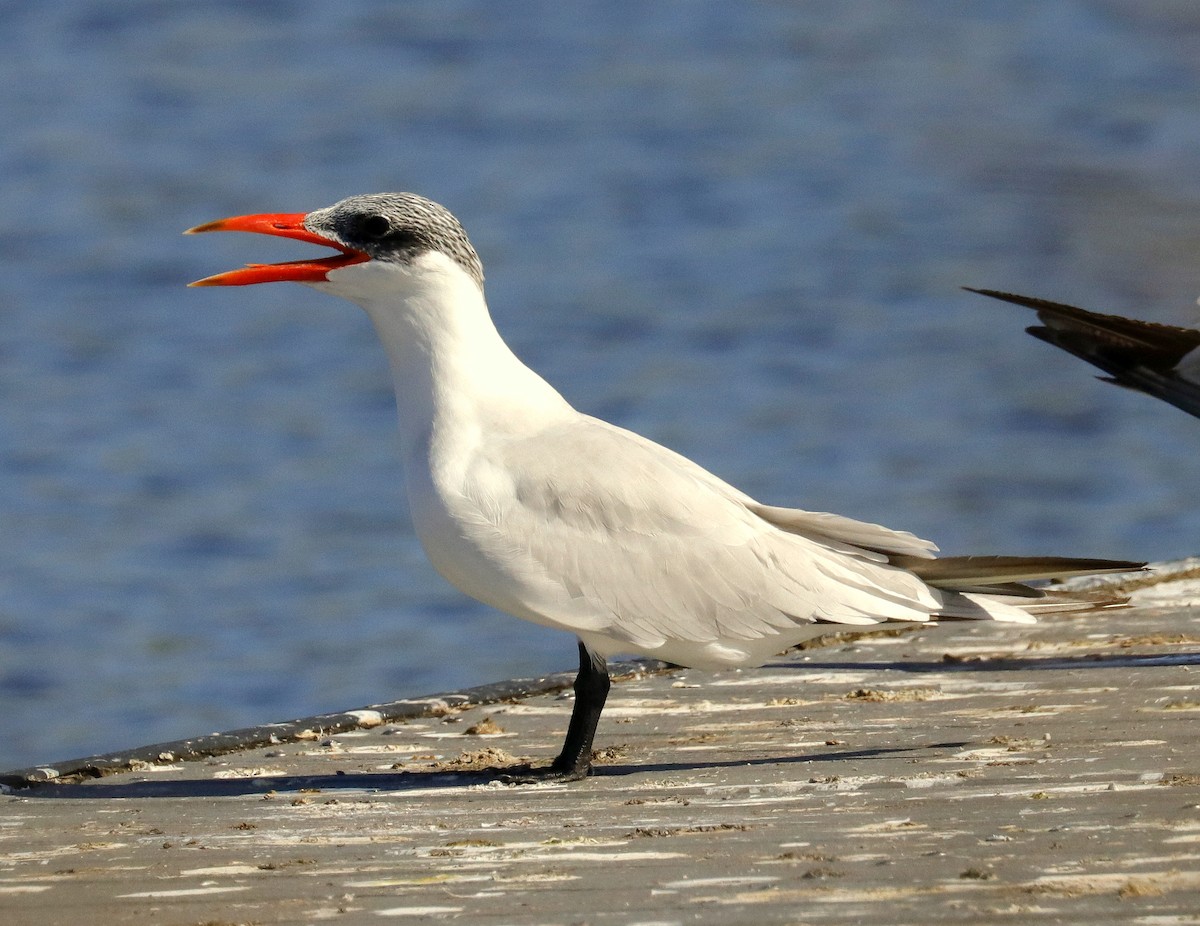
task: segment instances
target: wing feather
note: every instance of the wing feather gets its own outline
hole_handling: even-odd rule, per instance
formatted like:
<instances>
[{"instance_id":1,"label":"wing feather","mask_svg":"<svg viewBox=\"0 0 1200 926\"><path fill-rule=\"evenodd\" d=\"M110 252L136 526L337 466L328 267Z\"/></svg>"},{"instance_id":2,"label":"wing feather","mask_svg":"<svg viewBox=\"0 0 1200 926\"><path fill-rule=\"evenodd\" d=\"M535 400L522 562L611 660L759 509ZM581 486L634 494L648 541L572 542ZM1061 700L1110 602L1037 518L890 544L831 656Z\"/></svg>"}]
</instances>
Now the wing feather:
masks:
<instances>
[{"instance_id":1,"label":"wing feather","mask_svg":"<svg viewBox=\"0 0 1200 926\"><path fill-rule=\"evenodd\" d=\"M882 562L889 554L900 554L927 559L932 558L939 548L933 542L920 538L910 532L894 530L877 524L855 520L844 516L822 512L811 512L798 509L769 506L751 502L749 509L782 530L823 541L837 541L860 551L872 551L881 555L877 558Z\"/></svg>"},{"instance_id":2,"label":"wing feather","mask_svg":"<svg viewBox=\"0 0 1200 926\"><path fill-rule=\"evenodd\" d=\"M674 642L734 646L740 640L763 657L809 635L814 621L866 625L888 620L926 621L941 599L910 572L888 566L876 550L902 551L912 556L929 556L930 544L907 534L830 515L810 515L762 506L691 461L634 434L584 415L526 438L489 443L473 464L465 490L494 549L504 551L504 570L521 572L519 612L551 625L602 635L642 652L669 656Z\"/></svg>"}]
</instances>

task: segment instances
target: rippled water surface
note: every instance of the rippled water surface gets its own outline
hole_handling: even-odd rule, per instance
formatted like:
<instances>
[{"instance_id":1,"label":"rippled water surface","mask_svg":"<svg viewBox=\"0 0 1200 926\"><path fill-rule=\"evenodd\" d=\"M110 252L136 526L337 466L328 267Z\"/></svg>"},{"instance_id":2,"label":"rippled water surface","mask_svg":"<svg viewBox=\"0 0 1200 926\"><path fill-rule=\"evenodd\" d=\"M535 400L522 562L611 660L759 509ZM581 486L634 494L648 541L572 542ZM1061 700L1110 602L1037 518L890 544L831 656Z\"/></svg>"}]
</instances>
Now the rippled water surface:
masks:
<instances>
[{"instance_id":1,"label":"rippled water surface","mask_svg":"<svg viewBox=\"0 0 1200 926\"><path fill-rule=\"evenodd\" d=\"M485 262L492 310L513 347L581 408L643 432L695 458L765 501L841 512L930 535L947 551L1053 552L1164 559L1200 552L1200 423L1163 404L1096 383L1086 366L1022 334L1028 313L960 292L960 284L1013 289L1173 323L1195 322L1200 283L1200 6L1184 2L835 3L673 4L193 2L61 0L0 5L0 434L0 767L7 768L572 666L572 641L465 601L427 566L407 520L385 359L360 311L298 286L185 290L186 281L245 262L298 256L294 243L232 236L180 238L182 228L230 213L309 210L355 192L412 189L444 202L464 220Z\"/></svg>"}]
</instances>

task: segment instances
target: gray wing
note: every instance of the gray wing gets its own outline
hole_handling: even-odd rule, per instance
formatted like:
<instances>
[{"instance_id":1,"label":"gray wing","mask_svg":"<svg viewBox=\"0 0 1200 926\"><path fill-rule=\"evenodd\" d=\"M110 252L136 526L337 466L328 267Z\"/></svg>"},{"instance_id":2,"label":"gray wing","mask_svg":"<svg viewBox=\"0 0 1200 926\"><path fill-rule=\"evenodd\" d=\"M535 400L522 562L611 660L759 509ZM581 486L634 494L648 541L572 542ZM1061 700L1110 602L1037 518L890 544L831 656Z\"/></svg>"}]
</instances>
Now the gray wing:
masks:
<instances>
[{"instance_id":1,"label":"gray wing","mask_svg":"<svg viewBox=\"0 0 1200 926\"><path fill-rule=\"evenodd\" d=\"M783 530L812 539L820 543L840 542L863 551L873 551L879 554L881 562L895 555L904 555L917 558L932 559L938 548L933 542L922 539L908 532L895 530L876 524L856 520L835 514L769 506L751 502L746 506L757 515Z\"/></svg>"},{"instance_id":2,"label":"gray wing","mask_svg":"<svg viewBox=\"0 0 1200 926\"><path fill-rule=\"evenodd\" d=\"M887 566L881 548L928 556L930 544L908 535L830 515L765 508L689 460L635 434L583 415L528 438L491 443L476 461L468 492L512 570L520 571L525 614L568 629L584 630L629 643L640 652L656 652L672 641L689 641L718 647L734 641L781 641L765 655L811 634L810 624L819 621L863 625L889 620L926 620L940 602L911 572ZM791 525L781 530L771 520Z\"/></svg>"}]
</instances>

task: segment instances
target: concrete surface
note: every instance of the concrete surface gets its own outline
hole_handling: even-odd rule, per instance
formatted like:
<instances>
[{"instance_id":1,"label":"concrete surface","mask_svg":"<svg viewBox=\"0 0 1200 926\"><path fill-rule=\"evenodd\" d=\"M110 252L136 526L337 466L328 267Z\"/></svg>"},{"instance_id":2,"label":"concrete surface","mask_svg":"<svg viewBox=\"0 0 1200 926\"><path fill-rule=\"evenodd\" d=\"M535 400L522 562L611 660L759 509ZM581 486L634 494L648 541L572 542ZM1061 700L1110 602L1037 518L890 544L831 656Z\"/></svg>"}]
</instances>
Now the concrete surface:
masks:
<instances>
[{"instance_id":1,"label":"concrete surface","mask_svg":"<svg viewBox=\"0 0 1200 926\"><path fill-rule=\"evenodd\" d=\"M0 804L0 922L14 926L67 923L254 924L436 922L497 924L874 923L1200 923L1200 618L1194 561L1136 589L1132 608L1045 619L1035 627L955 623L917 631L834 640L751 670L710 674L680 671L633 675L615 685L598 737L601 767L592 779L569 785L505 786L478 769L525 757L551 759L570 713L566 692L523 695L477 707L458 697L417 702L408 720L387 720L385 710L350 712L333 736L318 719L279 727L286 735L183 762L167 747L153 747L135 762L61 763L46 783L12 772Z\"/></svg>"}]
</instances>

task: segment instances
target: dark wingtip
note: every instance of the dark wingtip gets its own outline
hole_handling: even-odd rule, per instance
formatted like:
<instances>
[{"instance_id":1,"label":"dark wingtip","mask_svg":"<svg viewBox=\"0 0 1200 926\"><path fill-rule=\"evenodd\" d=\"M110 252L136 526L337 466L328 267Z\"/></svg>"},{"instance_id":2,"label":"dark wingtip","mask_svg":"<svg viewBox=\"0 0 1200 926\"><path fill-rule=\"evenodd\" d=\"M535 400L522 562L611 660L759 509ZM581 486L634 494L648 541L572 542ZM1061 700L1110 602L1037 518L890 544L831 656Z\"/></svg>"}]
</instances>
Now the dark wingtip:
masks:
<instances>
[{"instance_id":1,"label":"dark wingtip","mask_svg":"<svg viewBox=\"0 0 1200 926\"><path fill-rule=\"evenodd\" d=\"M1037 308L1043 304L1050 305L1044 300L992 289L962 286L963 290L995 299L1033 308Z\"/></svg>"}]
</instances>

